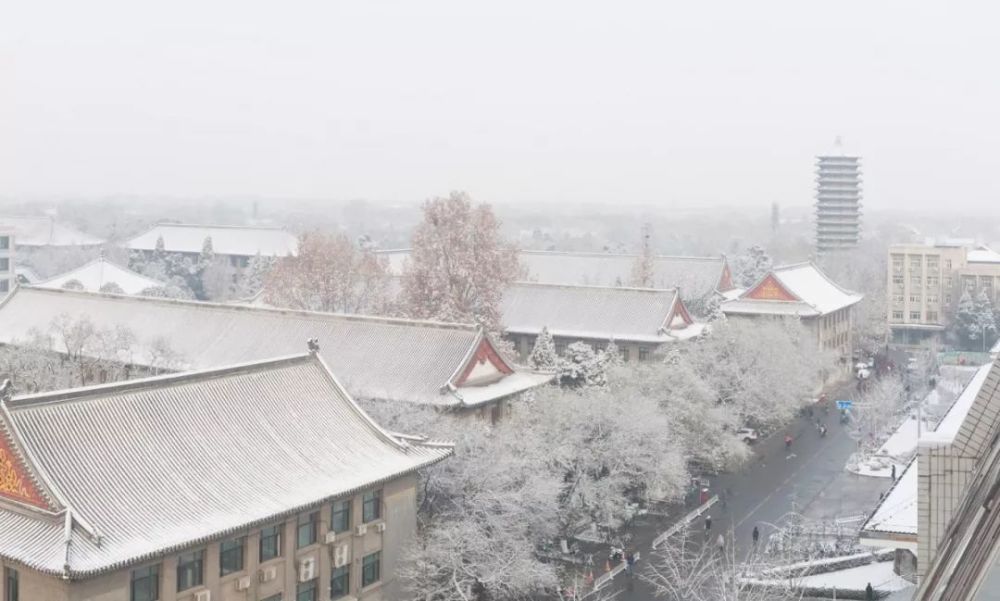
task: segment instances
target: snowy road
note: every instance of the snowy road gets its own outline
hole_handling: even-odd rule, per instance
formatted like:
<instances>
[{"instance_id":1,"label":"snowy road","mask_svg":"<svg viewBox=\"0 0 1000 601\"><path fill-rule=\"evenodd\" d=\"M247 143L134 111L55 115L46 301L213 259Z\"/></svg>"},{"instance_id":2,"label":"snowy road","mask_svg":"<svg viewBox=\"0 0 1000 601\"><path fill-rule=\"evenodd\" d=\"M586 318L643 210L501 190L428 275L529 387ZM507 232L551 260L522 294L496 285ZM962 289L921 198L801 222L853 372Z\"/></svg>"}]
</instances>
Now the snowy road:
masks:
<instances>
[{"instance_id":1,"label":"snowy road","mask_svg":"<svg viewBox=\"0 0 1000 601\"><path fill-rule=\"evenodd\" d=\"M771 531L771 524L778 523L788 512L797 511L816 519L832 519L838 516L855 515L872 511L879 496L890 484L887 479L861 477L844 471L845 462L857 446L839 423L834 410L828 416L818 412L816 416L827 421L828 435L822 439L809 418L797 420L787 430L795 439L790 453L786 453L783 440L786 430L781 430L756 445L754 459L739 473L722 475L713 482L715 491L731 490L724 509L720 503L710 511L713 518L712 533L734 531L738 556L745 556L752 546L751 534L755 525L760 527L762 543ZM622 591L616 599L653 600L653 590L639 580L629 581L619 577L612 588ZM635 533L632 544L646 555L650 542L659 532L641 531ZM830 398L851 398L853 386L831 394ZM697 520L694 527L703 528L703 521Z\"/></svg>"}]
</instances>

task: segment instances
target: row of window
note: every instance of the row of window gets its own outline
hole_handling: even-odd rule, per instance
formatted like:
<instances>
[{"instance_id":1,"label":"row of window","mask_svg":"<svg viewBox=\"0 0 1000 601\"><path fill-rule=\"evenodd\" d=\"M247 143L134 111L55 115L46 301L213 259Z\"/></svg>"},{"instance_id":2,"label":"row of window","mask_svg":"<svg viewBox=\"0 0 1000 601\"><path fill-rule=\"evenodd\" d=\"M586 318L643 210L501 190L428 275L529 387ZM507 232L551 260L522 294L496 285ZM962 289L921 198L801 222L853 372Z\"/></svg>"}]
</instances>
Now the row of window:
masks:
<instances>
[{"instance_id":1,"label":"row of window","mask_svg":"<svg viewBox=\"0 0 1000 601\"><path fill-rule=\"evenodd\" d=\"M938 323L938 311L926 311L927 319L927 323ZM921 311L909 311L909 320L912 322L921 322ZM904 317L904 311L893 311L892 314L893 321L901 322Z\"/></svg>"},{"instance_id":2,"label":"row of window","mask_svg":"<svg viewBox=\"0 0 1000 601\"><path fill-rule=\"evenodd\" d=\"M176 569L177 592L204 585L205 549L179 554ZM159 564L132 570L130 596L130 601L157 601L159 597ZM244 571L246 550L246 537L237 537L220 543L219 550L220 577ZM258 561L263 563L281 556L284 525L278 524L262 528L259 533L258 550ZM320 512L316 511L298 516L296 527L296 548L300 549L317 543L320 532ZM331 509L330 531L337 533L345 532L351 529L352 498L333 502ZM374 490L362 494L362 522L367 523L380 519L382 514L382 490ZM374 560L376 577L378 573L379 558L376 552ZM298 597L302 599L312 599L309 597Z\"/></svg>"},{"instance_id":3,"label":"row of window","mask_svg":"<svg viewBox=\"0 0 1000 601\"><path fill-rule=\"evenodd\" d=\"M651 355L651 349L647 347L639 347L638 352L638 361L648 361ZM621 357L624 362L628 362L632 360L632 356L629 347L620 347L619 352ZM555 351L558 356L563 356L568 345L564 342L555 342ZM595 348L595 350L603 350L600 348Z\"/></svg>"},{"instance_id":4,"label":"row of window","mask_svg":"<svg viewBox=\"0 0 1000 601\"><path fill-rule=\"evenodd\" d=\"M160 570L158 564L133 570L130 591L130 601L158 601L159 597ZM203 550L182 556L184 563L183 569L179 558L178 569L178 592L201 584L200 573L203 566ZM329 599L333 600L347 596L350 592L350 564L332 569L329 590ZM361 581L361 588L371 586L381 579L381 552L377 551L362 558ZM297 583L295 601L318 601L318 579ZM18 583L16 570L6 569L6 600L11 601L18 601ZM281 601L283 595L279 594L268 598L263 601Z\"/></svg>"}]
</instances>

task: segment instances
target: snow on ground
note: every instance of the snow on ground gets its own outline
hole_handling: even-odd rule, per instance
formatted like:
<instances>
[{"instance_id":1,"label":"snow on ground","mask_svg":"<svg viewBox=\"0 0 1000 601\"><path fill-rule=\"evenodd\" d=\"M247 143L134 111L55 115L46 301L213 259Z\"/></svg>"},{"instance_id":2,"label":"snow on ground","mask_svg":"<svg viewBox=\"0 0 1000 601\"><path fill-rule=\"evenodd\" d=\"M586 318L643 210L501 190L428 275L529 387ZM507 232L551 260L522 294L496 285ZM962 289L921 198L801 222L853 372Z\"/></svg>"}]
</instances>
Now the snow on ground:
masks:
<instances>
[{"instance_id":1,"label":"snow on ground","mask_svg":"<svg viewBox=\"0 0 1000 601\"><path fill-rule=\"evenodd\" d=\"M879 592L894 592L903 590L909 587L914 587L912 583L894 573L892 561L882 561L848 569L832 571L799 578L795 580L797 585L809 589L829 589L863 591L869 583ZM781 586L788 583L787 579L762 580L752 579L752 583L759 584Z\"/></svg>"}]
</instances>

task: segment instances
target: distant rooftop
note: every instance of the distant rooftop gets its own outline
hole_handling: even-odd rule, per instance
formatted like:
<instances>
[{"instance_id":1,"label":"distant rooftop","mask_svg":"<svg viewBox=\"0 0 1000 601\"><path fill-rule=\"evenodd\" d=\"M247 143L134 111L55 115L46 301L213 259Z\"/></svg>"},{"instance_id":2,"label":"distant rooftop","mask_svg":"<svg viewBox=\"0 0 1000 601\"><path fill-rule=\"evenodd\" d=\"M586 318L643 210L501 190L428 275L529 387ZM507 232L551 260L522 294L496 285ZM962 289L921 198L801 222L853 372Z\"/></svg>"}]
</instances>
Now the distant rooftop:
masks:
<instances>
[{"instance_id":1,"label":"distant rooftop","mask_svg":"<svg viewBox=\"0 0 1000 601\"><path fill-rule=\"evenodd\" d=\"M722 305L723 312L735 314L757 314L796 315L806 317L822 316L862 301L863 295L844 289L834 282L813 263L807 262L777 267L735 299L725 301Z\"/></svg>"},{"instance_id":2,"label":"distant rooftop","mask_svg":"<svg viewBox=\"0 0 1000 601\"><path fill-rule=\"evenodd\" d=\"M94 246L103 244L105 240L83 232L53 217L44 216L36 217L14 217L0 216L0 230L8 230L13 232L16 246L29 247L58 247L81 246Z\"/></svg>"},{"instance_id":3,"label":"distant rooftop","mask_svg":"<svg viewBox=\"0 0 1000 601\"><path fill-rule=\"evenodd\" d=\"M214 253L221 255L251 256L282 257L297 254L297 237L291 233L281 228L246 226L231 226L161 223L126 242L125 247L129 249L151 251L155 250L158 239L162 237L165 251L170 252L197 254L201 252L206 238L211 238Z\"/></svg>"},{"instance_id":4,"label":"distant rooftop","mask_svg":"<svg viewBox=\"0 0 1000 601\"><path fill-rule=\"evenodd\" d=\"M99 292L104 285L111 284L117 284L122 290L124 294L136 294L148 288L164 286L163 282L149 278L104 258L100 257L67 272L34 284L41 288L61 289L69 282L75 280L83 286L83 290L91 292Z\"/></svg>"}]
</instances>

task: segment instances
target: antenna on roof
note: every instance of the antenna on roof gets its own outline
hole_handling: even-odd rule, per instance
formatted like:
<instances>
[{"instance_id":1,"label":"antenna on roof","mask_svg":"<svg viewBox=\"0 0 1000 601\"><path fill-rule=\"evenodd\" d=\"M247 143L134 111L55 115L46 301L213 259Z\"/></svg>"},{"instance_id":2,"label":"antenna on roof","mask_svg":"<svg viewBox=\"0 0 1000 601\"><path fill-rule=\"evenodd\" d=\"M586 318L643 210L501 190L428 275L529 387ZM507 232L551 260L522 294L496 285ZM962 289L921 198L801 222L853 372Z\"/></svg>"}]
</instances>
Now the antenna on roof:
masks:
<instances>
[{"instance_id":1,"label":"antenna on roof","mask_svg":"<svg viewBox=\"0 0 1000 601\"><path fill-rule=\"evenodd\" d=\"M309 338L307 341L307 345L308 349L311 354L316 354L320 349L319 345L318 338Z\"/></svg>"}]
</instances>

